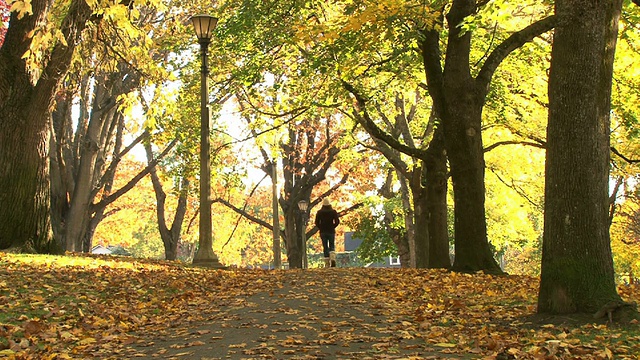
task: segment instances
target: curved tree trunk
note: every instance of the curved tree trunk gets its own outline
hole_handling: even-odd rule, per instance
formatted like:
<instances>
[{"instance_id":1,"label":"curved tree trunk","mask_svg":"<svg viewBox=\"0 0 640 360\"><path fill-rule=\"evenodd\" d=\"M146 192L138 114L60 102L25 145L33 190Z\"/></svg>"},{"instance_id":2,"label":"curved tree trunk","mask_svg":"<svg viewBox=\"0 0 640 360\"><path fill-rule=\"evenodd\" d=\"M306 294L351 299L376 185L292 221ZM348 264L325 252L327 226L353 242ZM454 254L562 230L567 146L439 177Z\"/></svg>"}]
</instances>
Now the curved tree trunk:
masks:
<instances>
[{"instance_id":1,"label":"curved tree trunk","mask_svg":"<svg viewBox=\"0 0 640 360\"><path fill-rule=\"evenodd\" d=\"M614 52L617 35L617 23L621 9L621 1L556 0L556 11L559 21L554 36L549 83L549 118L547 140L544 227L541 278L538 305L538 313L568 313L581 312L594 313L607 302L621 300L616 290L609 234L608 212L609 138L610 124L609 120L610 98Z\"/></svg>"},{"instance_id":2,"label":"curved tree trunk","mask_svg":"<svg viewBox=\"0 0 640 360\"><path fill-rule=\"evenodd\" d=\"M179 196L174 218L171 228L167 227L165 209L166 199L166 195L157 172L155 164L150 170L150 175L156 198L156 205L157 221L158 227L164 247L166 260L177 260L178 248L180 240L182 228L187 209L187 199L189 182L187 178L182 178L179 191ZM154 158L150 142L146 142L144 146L149 166L153 163Z\"/></svg>"}]
</instances>

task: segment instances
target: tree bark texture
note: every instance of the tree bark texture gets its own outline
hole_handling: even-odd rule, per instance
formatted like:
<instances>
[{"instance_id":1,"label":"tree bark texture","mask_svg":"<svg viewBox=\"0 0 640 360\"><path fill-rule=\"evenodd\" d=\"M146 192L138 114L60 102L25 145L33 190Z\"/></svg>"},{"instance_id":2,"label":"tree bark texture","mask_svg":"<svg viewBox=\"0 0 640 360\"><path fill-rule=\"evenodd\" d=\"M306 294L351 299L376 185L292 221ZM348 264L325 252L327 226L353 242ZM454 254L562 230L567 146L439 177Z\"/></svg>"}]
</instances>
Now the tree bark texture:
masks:
<instances>
[{"instance_id":1,"label":"tree bark texture","mask_svg":"<svg viewBox=\"0 0 640 360\"><path fill-rule=\"evenodd\" d=\"M426 205L429 215L429 268L438 268L449 269L451 266L449 245L448 222L448 208L447 204L448 186L448 175L447 158L444 143L444 134L441 127L436 127L433 137L427 150L427 155L425 161L425 167L426 171L425 176L427 199Z\"/></svg>"},{"instance_id":2,"label":"tree bark texture","mask_svg":"<svg viewBox=\"0 0 640 360\"><path fill-rule=\"evenodd\" d=\"M416 229L414 220L415 218L415 213L411 201L411 196L409 187L402 173L396 169L397 175L400 182L400 194L403 206L406 208L406 212L404 216L405 232L404 236L400 237L398 242L396 244L398 248L398 254L403 268L416 268L416 236L415 238Z\"/></svg>"},{"instance_id":3,"label":"tree bark texture","mask_svg":"<svg viewBox=\"0 0 640 360\"><path fill-rule=\"evenodd\" d=\"M426 186L423 186L422 181L425 170L423 165L413 170L413 177L410 182L410 186L412 190L414 214L415 232L415 242L416 246L415 253L415 263L417 268L431 268L429 261L430 259L430 217L428 203L428 192Z\"/></svg>"},{"instance_id":4,"label":"tree bark texture","mask_svg":"<svg viewBox=\"0 0 640 360\"><path fill-rule=\"evenodd\" d=\"M301 217L297 208L297 201L288 206L284 210L285 215L284 220L284 237L288 263L290 268L302 268L302 240Z\"/></svg>"},{"instance_id":5,"label":"tree bark texture","mask_svg":"<svg viewBox=\"0 0 640 360\"><path fill-rule=\"evenodd\" d=\"M555 6L558 23L554 35L549 83L549 116L547 132L545 201L542 267L538 306L538 313L554 313L595 312L608 301L619 300L615 285L608 222L609 142L609 115L613 60L617 31L617 22L621 7L621 1L557 0Z\"/></svg>"},{"instance_id":6,"label":"tree bark texture","mask_svg":"<svg viewBox=\"0 0 640 360\"><path fill-rule=\"evenodd\" d=\"M34 250L40 252L60 252L62 247L53 240L50 221L49 170L50 109L59 82L67 72L77 42L92 12L84 0L72 1L60 27L67 44L57 43L52 49L39 77L33 80L23 57L33 38L24 35L45 24L52 4L51 0L32 0L31 4L33 13L18 20L17 13L12 13L4 45L0 49L0 204L0 249L14 248Z\"/></svg>"}]
</instances>

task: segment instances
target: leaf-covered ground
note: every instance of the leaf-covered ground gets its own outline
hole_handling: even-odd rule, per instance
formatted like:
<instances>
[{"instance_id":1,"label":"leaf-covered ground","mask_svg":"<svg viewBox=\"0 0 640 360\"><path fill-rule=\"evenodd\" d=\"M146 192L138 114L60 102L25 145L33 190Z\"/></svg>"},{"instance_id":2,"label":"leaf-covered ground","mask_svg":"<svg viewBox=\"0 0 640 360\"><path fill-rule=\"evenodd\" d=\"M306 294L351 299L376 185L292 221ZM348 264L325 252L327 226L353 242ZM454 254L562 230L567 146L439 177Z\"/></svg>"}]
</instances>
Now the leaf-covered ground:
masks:
<instances>
[{"instance_id":1,"label":"leaf-covered ground","mask_svg":"<svg viewBox=\"0 0 640 360\"><path fill-rule=\"evenodd\" d=\"M273 271L200 269L174 263L133 260L124 258L73 256L56 257L16 255L0 253L0 358L31 359L124 359L128 358L225 359L436 359L444 358L479 359L638 359L640 352L640 331L637 324L622 326L586 316L581 318L547 319L534 316L538 281L529 277L456 274L442 271L406 269L324 269ZM640 300L640 288L622 287L619 291L628 302Z\"/></svg>"}]
</instances>

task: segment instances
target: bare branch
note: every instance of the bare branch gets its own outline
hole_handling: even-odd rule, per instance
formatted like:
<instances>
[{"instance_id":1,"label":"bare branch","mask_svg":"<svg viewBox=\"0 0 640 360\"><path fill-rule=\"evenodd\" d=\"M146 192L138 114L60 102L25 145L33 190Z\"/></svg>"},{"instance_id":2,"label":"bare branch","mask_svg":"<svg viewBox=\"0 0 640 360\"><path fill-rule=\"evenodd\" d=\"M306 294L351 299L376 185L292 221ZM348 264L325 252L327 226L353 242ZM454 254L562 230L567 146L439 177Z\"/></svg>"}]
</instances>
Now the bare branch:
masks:
<instances>
[{"instance_id":1,"label":"bare branch","mask_svg":"<svg viewBox=\"0 0 640 360\"><path fill-rule=\"evenodd\" d=\"M167 155L177 143L177 138L172 141L158 157L151 162L139 173L126 184L115 192L104 198L97 203L91 205L91 213L95 213L98 209L103 208L110 204L116 200L130 190L145 176L157 165L157 163Z\"/></svg>"},{"instance_id":2,"label":"bare branch","mask_svg":"<svg viewBox=\"0 0 640 360\"><path fill-rule=\"evenodd\" d=\"M500 146L507 145L524 145L531 146L543 149L546 149L546 144L542 143L527 141L507 140L509 141L503 141L497 142L483 149L485 153L495 149L496 148Z\"/></svg>"},{"instance_id":3,"label":"bare branch","mask_svg":"<svg viewBox=\"0 0 640 360\"><path fill-rule=\"evenodd\" d=\"M414 148L401 143L395 138L378 127L371 118L366 108L367 99L363 96L349 83L343 80L342 81L343 87L353 95L356 99L355 110L352 114L358 123L373 137L383 141L391 147L412 157L418 158L422 158L426 157L426 151L421 149Z\"/></svg>"},{"instance_id":4,"label":"bare branch","mask_svg":"<svg viewBox=\"0 0 640 360\"><path fill-rule=\"evenodd\" d=\"M510 184L502 178L494 169L490 168L489 169L498 179L501 182L506 186L510 188L520 195L520 196L536 208L541 208L541 205L533 201L526 193L526 192L516 185L515 185L512 180Z\"/></svg>"},{"instance_id":5,"label":"bare branch","mask_svg":"<svg viewBox=\"0 0 640 360\"><path fill-rule=\"evenodd\" d=\"M640 160L636 159L631 159L627 157L621 153L614 147L610 147L611 152L613 153L622 159L626 162L630 164L640 163Z\"/></svg>"},{"instance_id":6,"label":"bare branch","mask_svg":"<svg viewBox=\"0 0 640 360\"><path fill-rule=\"evenodd\" d=\"M271 224L248 213L244 210L237 207L225 200L221 198L217 198L212 200L213 203L220 203L242 216L270 230L274 229Z\"/></svg>"}]
</instances>

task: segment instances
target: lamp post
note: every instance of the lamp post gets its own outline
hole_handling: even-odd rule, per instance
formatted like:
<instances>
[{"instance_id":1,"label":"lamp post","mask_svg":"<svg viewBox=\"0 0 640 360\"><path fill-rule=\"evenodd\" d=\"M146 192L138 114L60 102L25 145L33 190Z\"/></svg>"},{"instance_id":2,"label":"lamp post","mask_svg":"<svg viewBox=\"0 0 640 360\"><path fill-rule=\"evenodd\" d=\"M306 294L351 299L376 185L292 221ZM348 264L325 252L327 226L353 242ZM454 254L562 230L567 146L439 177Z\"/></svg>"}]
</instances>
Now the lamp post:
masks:
<instances>
[{"instance_id":1,"label":"lamp post","mask_svg":"<svg viewBox=\"0 0 640 360\"><path fill-rule=\"evenodd\" d=\"M211 211L210 188L210 141L209 137L210 131L208 101L208 77L207 52L213 30L217 24L218 19L212 16L200 14L202 15L196 15L191 18L200 47L201 59L201 101L200 176L200 199L199 248L193 259L193 264L208 267L223 268L212 248L212 230Z\"/></svg>"},{"instance_id":2,"label":"lamp post","mask_svg":"<svg viewBox=\"0 0 640 360\"><path fill-rule=\"evenodd\" d=\"M305 270L308 268L307 247L306 232L307 220L308 222L307 216L308 202L304 200L300 200L298 203L298 207L302 214L302 219L303 227L301 232L302 234L302 243L303 251L302 266Z\"/></svg>"},{"instance_id":3,"label":"lamp post","mask_svg":"<svg viewBox=\"0 0 640 360\"><path fill-rule=\"evenodd\" d=\"M273 247L274 269L281 269L282 267L281 255L280 236L279 213L278 197L277 182L277 162L275 158L272 162L272 202L273 224Z\"/></svg>"}]
</instances>

